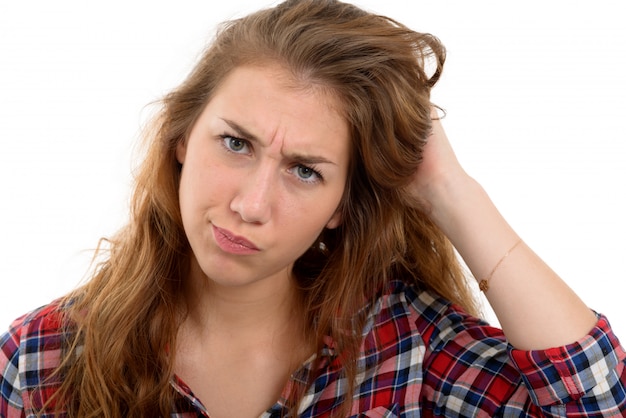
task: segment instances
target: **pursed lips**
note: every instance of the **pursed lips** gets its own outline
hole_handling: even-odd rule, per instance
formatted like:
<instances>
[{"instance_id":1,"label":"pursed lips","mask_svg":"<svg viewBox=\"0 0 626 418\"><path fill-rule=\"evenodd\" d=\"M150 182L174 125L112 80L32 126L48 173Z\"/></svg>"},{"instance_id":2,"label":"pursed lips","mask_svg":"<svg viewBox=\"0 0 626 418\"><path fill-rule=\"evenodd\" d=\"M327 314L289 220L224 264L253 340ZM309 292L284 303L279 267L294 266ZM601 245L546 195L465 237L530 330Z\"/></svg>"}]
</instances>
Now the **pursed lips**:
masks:
<instances>
[{"instance_id":1,"label":"pursed lips","mask_svg":"<svg viewBox=\"0 0 626 418\"><path fill-rule=\"evenodd\" d=\"M243 237L236 235L230 231L216 226L212 225L217 240L222 242L226 241L236 246L242 247L253 252L259 251L259 248L253 243L247 239Z\"/></svg>"}]
</instances>

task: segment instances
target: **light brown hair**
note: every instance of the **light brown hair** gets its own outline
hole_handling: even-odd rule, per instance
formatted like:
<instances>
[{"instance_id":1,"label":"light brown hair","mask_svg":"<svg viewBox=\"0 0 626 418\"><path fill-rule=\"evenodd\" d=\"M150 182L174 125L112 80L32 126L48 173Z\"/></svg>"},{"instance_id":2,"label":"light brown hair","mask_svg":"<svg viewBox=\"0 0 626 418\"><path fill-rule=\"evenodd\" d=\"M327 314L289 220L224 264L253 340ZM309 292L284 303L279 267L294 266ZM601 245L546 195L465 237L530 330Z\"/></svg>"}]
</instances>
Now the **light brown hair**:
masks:
<instances>
[{"instance_id":1,"label":"light brown hair","mask_svg":"<svg viewBox=\"0 0 626 418\"><path fill-rule=\"evenodd\" d=\"M413 31L397 22L334 0L289 0L274 7L225 23L188 78L162 100L162 109L147 132L148 152L137 176L129 224L111 240L106 260L99 265L88 283L66 298L67 341L63 364L56 375L62 385L54 402L71 416L92 417L126 417L169 416L174 397L170 382L177 331L187 312L182 293L191 251L183 230L178 199L180 168L175 155L176 145L185 140L194 123L225 76L235 68L244 65L282 64L302 88L322 88L338 97L351 130L352 152L348 181L340 207L343 221L339 228L325 231L318 243L298 260L293 271L301 290L310 337L321 348L324 335L331 335L345 359L345 372L350 383L357 372L353 361L360 344L361 308L374 299L391 279L403 280L463 306L471 313L477 313L477 304L450 243L405 190L421 160L422 149L430 133L430 91L439 78L445 59L445 49L434 36ZM294 392L291 404L296 404L299 394ZM349 327L357 327L356 332L344 332Z\"/></svg>"}]
</instances>

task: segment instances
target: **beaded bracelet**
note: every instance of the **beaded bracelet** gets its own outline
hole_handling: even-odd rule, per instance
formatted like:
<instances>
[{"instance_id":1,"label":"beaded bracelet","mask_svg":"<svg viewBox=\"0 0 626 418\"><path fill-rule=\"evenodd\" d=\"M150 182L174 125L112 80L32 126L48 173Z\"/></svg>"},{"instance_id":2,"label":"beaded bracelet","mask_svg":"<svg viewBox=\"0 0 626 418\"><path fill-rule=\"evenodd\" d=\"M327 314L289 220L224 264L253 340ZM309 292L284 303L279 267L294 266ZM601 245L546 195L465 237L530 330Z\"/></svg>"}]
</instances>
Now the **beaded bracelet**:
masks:
<instances>
[{"instance_id":1,"label":"beaded bracelet","mask_svg":"<svg viewBox=\"0 0 626 418\"><path fill-rule=\"evenodd\" d=\"M497 263L489 274L486 278L479 281L479 288L482 292L486 292L489 288L489 282L497 269L508 255L522 242L522 239L519 239L501 258Z\"/></svg>"}]
</instances>

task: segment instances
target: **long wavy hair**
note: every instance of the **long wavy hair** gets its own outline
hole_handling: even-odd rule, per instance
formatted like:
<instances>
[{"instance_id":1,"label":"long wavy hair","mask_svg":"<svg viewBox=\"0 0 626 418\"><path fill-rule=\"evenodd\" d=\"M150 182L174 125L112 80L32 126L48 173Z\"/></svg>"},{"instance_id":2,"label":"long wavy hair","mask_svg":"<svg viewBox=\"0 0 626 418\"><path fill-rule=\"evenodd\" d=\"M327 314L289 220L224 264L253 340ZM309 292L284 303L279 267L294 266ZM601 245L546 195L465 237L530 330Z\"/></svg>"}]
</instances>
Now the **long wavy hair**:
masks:
<instances>
[{"instance_id":1,"label":"long wavy hair","mask_svg":"<svg viewBox=\"0 0 626 418\"><path fill-rule=\"evenodd\" d=\"M147 149L143 163L137 172L129 223L112 239L88 283L68 296L63 307L66 338L62 364L55 375L61 387L46 407L62 409L72 417L128 417L169 416L176 395L168 382L172 379L177 332L187 313L182 293L192 253L183 229L179 206L178 191L181 169L174 153L178 144L186 139L194 123L226 75L240 65L280 64L304 87L321 87L339 99L351 132L352 153L347 184L340 206L343 221L340 227L324 232L317 243L296 261L293 273L301 290L308 333L321 351L323 338L329 334L344 357L346 381L352 382L357 372L354 359L361 343L362 308L377 297L391 279L400 279L461 305L472 314L478 312L476 299L449 241L405 190L421 160L423 147L431 131L430 91L440 77L445 59L445 48L433 35L416 32L389 18L368 13L352 5L333 0L288 0L281 4L224 24L186 80L163 99L161 109L145 134ZM295 406L302 391L294 391L290 403Z\"/></svg>"}]
</instances>

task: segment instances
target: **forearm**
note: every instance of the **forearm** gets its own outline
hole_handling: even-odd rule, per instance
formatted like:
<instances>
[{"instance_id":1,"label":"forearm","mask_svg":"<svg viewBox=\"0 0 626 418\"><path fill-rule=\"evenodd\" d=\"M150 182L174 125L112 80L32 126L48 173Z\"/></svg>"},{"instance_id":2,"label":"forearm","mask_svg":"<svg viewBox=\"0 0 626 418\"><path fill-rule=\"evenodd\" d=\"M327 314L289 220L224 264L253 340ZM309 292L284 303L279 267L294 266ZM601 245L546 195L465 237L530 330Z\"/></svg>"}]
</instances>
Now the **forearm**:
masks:
<instances>
[{"instance_id":1,"label":"forearm","mask_svg":"<svg viewBox=\"0 0 626 418\"><path fill-rule=\"evenodd\" d=\"M489 288L485 293L500 322L509 342L518 349L541 349L565 345L582 337L592 328L596 321L595 316L573 291L522 241L503 260L502 258L520 239L499 212L481 186L467 175L457 177L455 181L437 189L435 194L431 195L432 217L451 241L478 281L493 273L489 281Z\"/></svg>"}]
</instances>

